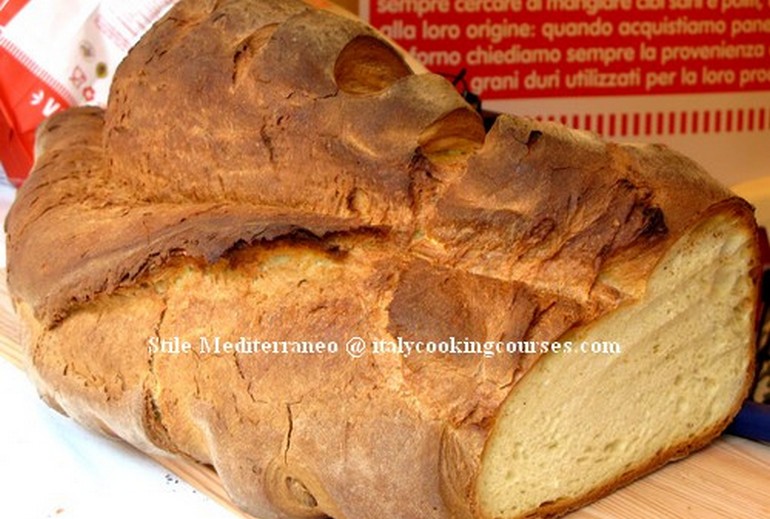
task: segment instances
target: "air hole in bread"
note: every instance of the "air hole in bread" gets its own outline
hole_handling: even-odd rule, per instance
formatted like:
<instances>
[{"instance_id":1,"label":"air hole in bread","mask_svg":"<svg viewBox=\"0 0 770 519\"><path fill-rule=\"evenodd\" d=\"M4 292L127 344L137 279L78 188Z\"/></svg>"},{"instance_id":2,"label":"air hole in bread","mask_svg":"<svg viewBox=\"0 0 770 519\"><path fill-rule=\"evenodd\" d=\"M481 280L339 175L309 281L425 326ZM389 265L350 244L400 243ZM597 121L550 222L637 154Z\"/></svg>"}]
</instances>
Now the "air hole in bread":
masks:
<instances>
[{"instance_id":1,"label":"air hole in bread","mask_svg":"<svg viewBox=\"0 0 770 519\"><path fill-rule=\"evenodd\" d=\"M313 476L296 467L289 469L282 455L268 464L265 476L266 490L268 497L274 506L281 511L281 517L303 518L310 519L334 519L329 513L337 514L328 497Z\"/></svg>"},{"instance_id":2,"label":"air hole in bread","mask_svg":"<svg viewBox=\"0 0 770 519\"><path fill-rule=\"evenodd\" d=\"M439 118L422 131L418 139L418 143L424 155L432 161L443 161L461 158L477 149L483 144L485 137L485 132L482 120L476 112L469 108L458 108Z\"/></svg>"},{"instance_id":3,"label":"air hole in bread","mask_svg":"<svg viewBox=\"0 0 770 519\"><path fill-rule=\"evenodd\" d=\"M383 91L398 80L413 73L400 55L389 45L377 38L370 36L357 36L346 45L340 53L335 63L334 70L334 78L339 89L347 93L357 95L373 94Z\"/></svg>"},{"instance_id":4,"label":"air hole in bread","mask_svg":"<svg viewBox=\"0 0 770 519\"><path fill-rule=\"evenodd\" d=\"M310 493L305 485L299 480L289 476L284 480L288 491L295 500L303 506L310 508L314 508L318 506L318 503L314 496Z\"/></svg>"}]
</instances>

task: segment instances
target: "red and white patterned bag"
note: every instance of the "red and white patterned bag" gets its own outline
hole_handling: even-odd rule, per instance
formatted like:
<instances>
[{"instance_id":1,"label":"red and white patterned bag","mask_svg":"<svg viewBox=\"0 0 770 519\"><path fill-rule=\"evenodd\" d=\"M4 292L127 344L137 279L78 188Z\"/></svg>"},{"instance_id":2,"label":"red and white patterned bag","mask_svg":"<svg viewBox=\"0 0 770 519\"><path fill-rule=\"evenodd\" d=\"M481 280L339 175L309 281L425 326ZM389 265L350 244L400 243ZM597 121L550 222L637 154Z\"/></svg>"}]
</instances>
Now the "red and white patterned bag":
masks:
<instances>
[{"instance_id":1,"label":"red and white patterned bag","mask_svg":"<svg viewBox=\"0 0 770 519\"><path fill-rule=\"evenodd\" d=\"M139 37L177 0L20 0L0 0L0 160L11 182L18 185L26 178L32 164L35 129L42 120L60 110L73 105L105 105L114 70Z\"/></svg>"}]
</instances>

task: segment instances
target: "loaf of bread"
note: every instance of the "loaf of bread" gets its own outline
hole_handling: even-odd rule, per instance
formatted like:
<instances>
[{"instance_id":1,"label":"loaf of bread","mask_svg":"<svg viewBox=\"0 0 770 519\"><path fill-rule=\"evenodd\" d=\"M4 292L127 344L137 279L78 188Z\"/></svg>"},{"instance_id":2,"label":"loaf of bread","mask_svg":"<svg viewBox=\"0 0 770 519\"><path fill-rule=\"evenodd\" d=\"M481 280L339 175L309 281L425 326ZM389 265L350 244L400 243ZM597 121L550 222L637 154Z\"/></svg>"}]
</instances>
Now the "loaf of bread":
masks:
<instances>
[{"instance_id":1,"label":"loaf of bread","mask_svg":"<svg viewBox=\"0 0 770 519\"><path fill-rule=\"evenodd\" d=\"M9 289L22 320L28 372L47 404L89 427L121 438L147 452L185 458L214 466L235 503L258 518L408 519L553 517L568 512L708 443L726 427L747 393L752 369L758 254L753 211L687 159L663 147L612 144L584 132L512 116L501 116L490 131L447 81L433 74L415 74L397 51L366 25L292 0L182 0L140 41L117 70L107 109L77 108L51 117L39 130L35 170L22 188L6 222Z\"/></svg>"}]
</instances>

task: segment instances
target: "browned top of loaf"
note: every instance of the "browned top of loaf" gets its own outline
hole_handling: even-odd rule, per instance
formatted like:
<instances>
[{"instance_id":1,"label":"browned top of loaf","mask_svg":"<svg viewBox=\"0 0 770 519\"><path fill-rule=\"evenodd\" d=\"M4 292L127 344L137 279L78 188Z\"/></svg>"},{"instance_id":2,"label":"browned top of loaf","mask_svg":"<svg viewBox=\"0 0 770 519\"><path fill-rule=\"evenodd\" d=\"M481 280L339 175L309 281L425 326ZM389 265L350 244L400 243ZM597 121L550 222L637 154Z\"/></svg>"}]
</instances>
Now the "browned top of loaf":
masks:
<instances>
[{"instance_id":1,"label":"browned top of loaf","mask_svg":"<svg viewBox=\"0 0 770 519\"><path fill-rule=\"evenodd\" d=\"M233 247L293 236L323 237L376 230L403 268L392 305L392 332L414 337L435 334L430 324L452 316L453 332L473 335L474 313L488 312L455 295L484 284L501 302L500 330L484 330L488 336L549 337L605 312L643 288L644 273L696 214L730 195L684 159L664 149L609 145L589 135L513 117L501 117L486 137L480 121L447 81L433 74L414 75L396 52L364 24L312 9L297 1L214 1L180 2L131 52L117 72L107 111L85 107L56 115L40 129L35 171L22 189L6 223L9 252L9 283L14 296L28 302L39 319L52 326L77 304L133 283L143 272L160 268L169 256L189 256L212 262ZM506 304L523 292L533 301L527 315L505 315ZM414 311L426 290L435 302L433 321Z\"/></svg>"}]
</instances>

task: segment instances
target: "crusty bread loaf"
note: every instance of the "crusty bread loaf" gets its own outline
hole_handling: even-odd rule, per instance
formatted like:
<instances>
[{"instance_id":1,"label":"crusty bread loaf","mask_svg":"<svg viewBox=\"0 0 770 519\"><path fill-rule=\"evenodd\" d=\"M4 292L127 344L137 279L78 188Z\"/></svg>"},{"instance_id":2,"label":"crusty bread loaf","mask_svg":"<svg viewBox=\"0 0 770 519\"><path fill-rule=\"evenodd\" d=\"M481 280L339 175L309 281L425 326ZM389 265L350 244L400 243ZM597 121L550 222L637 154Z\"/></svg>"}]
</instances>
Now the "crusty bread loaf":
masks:
<instances>
[{"instance_id":1,"label":"crusty bread loaf","mask_svg":"<svg viewBox=\"0 0 770 519\"><path fill-rule=\"evenodd\" d=\"M182 1L144 37L119 67L107 109L79 108L54 116L40 128L35 170L20 192L6 223L10 289L22 320L29 374L48 404L92 428L121 437L148 452L181 456L214 466L235 502L257 517L408 518L516 518L560 515L707 443L725 427L747 393L752 364L757 248L752 210L688 160L660 146L617 145L556 125L503 115L486 135L480 120L446 81L431 74L414 75L398 53L367 26L290 0ZM539 345L533 352L486 354L345 354L344 346L352 337L394 341L505 341ZM316 354L200 350L201 339L336 342L343 350ZM177 354L157 347L162 339L191 343L191 351ZM546 340L572 346L545 354ZM604 344L618 344L621 352L591 353Z\"/></svg>"}]
</instances>

